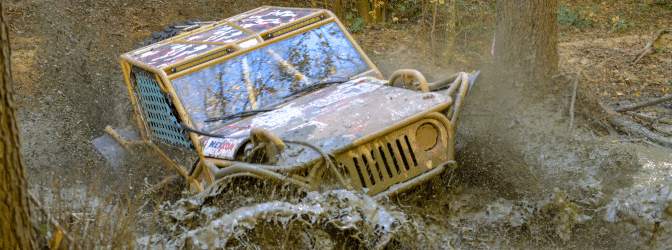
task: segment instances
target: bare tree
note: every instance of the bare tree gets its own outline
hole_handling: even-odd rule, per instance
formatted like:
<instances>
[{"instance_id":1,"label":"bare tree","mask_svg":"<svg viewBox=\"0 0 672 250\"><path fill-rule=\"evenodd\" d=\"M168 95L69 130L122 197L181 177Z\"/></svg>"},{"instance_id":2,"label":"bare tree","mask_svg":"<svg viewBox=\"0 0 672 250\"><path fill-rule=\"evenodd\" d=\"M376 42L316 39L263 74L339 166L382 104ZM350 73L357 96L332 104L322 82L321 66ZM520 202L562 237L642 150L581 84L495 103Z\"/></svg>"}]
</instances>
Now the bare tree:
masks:
<instances>
[{"instance_id":1,"label":"bare tree","mask_svg":"<svg viewBox=\"0 0 672 250\"><path fill-rule=\"evenodd\" d=\"M497 0L497 19L495 53L494 59L495 67L500 75L499 79L510 79L519 86L523 86L527 83L545 83L557 70L558 65L557 44L557 1L541 0Z\"/></svg>"},{"instance_id":2,"label":"bare tree","mask_svg":"<svg viewBox=\"0 0 672 250\"><path fill-rule=\"evenodd\" d=\"M35 249L35 241L30 218L29 199L26 178L19 137L19 131L16 121L16 114L10 64L10 50L8 32L5 14L5 1L0 1L0 60L2 72L0 92L0 127L2 134L2 143L0 147L2 151L0 170L0 212L0 249Z\"/></svg>"}]
</instances>

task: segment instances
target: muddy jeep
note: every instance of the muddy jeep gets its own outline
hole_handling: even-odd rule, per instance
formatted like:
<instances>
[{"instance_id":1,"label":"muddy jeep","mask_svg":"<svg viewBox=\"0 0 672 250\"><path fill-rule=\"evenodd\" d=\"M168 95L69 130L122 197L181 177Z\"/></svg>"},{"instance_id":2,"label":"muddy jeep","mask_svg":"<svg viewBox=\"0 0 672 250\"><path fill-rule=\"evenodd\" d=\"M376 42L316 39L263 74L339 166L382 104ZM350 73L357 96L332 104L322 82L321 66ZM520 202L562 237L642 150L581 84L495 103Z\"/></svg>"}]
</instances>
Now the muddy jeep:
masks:
<instances>
[{"instance_id":1,"label":"muddy jeep","mask_svg":"<svg viewBox=\"0 0 672 250\"><path fill-rule=\"evenodd\" d=\"M138 121L143 142L156 150L185 178L192 189L200 190L218 180L241 177L274 180L310 190L341 188L362 190L373 197L392 196L418 185L445 171L457 168L453 156L455 144L454 127L470 82L468 73L459 73L435 83L428 83L420 73L414 70L398 70L387 81L333 13L326 10L271 7L262 7L215 23L197 24L176 36L122 55L120 59L129 93ZM111 131L115 138L127 145L121 136Z\"/></svg>"}]
</instances>

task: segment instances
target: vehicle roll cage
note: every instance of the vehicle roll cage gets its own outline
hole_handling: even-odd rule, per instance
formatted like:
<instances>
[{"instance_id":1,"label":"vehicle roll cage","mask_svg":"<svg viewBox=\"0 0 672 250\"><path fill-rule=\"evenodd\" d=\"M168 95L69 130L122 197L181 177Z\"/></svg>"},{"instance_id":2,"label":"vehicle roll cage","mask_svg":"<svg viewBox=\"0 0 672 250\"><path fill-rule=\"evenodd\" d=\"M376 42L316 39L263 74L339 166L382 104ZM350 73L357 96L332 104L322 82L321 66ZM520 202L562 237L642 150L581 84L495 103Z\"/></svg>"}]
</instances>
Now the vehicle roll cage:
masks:
<instances>
[{"instance_id":1,"label":"vehicle roll cage","mask_svg":"<svg viewBox=\"0 0 672 250\"><path fill-rule=\"evenodd\" d=\"M279 170L272 166L244 163L205 157L198 142L203 137L196 133L187 131L188 137L193 142L193 148L198 154L198 163L190 169L177 164L156 145L147 126L147 118L140 109L132 75L132 71L137 68L153 73L155 80L174 110L178 122L193 128L194 126L172 83L173 80L249 52L320 27L328 24L335 23L371 69L352 78L375 75L382 80L381 73L334 14L328 10L314 9L300 9L264 6L218 22L206 24L179 35L133 51L120 56L120 61L131 100L144 143L157 151L167 163L175 168L186 180L187 184L199 191L204 191L198 179L203 172L207 185L211 184L218 178L244 176L273 179L307 188L313 188L318 184L315 179L322 171L331 171L335 176L337 181L347 189L352 189L338 170L330 156L317 147L303 144L316 150L320 155L321 166L310 169L307 177L297 178L283 174L297 169ZM354 141L353 148L423 118L430 118L440 121L448 132L448 161L429 171L409 181L391 187L375 197L397 194L409 188L434 177L448 168L452 169L456 168L453 154L455 145L454 126L469 84L468 74L460 73L440 82L428 84L418 71L396 71L392 76L389 85L394 86L397 78L402 79L410 75L420 82L420 90L426 92L450 85L446 93L447 101L431 110L408 117L392 126ZM276 11L305 11L304 15L288 22L265 29L255 31L241 26L239 21L271 10ZM142 56L160 51L165 46L179 46L188 47L200 46L210 48L188 57L160 63L143 61ZM189 40L193 36L218 29L228 26L242 33L240 39L227 42L199 41ZM127 142L111 129L106 130L119 142L126 147L139 142ZM302 144L302 142L287 141L286 143ZM416 89L415 85L410 84L406 87Z\"/></svg>"}]
</instances>

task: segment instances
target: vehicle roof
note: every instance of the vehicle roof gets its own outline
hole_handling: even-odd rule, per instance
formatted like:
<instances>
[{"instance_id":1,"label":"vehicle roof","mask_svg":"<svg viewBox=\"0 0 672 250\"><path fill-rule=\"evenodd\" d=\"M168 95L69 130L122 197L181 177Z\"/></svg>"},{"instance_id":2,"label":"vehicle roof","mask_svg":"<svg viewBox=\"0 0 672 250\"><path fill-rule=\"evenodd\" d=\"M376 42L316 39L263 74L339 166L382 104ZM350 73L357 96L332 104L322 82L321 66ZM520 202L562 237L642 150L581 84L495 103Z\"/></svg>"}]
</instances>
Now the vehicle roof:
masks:
<instances>
[{"instance_id":1,"label":"vehicle roof","mask_svg":"<svg viewBox=\"0 0 672 250\"><path fill-rule=\"evenodd\" d=\"M264 6L211 24L203 25L196 29L181 34L175 37L126 53L122 56L136 62L133 64L145 65L150 68L157 68L169 72L176 72L180 67L187 68L236 51L251 49L264 45L263 42L291 32L305 26L333 17L331 12L319 9L274 7Z\"/></svg>"}]
</instances>

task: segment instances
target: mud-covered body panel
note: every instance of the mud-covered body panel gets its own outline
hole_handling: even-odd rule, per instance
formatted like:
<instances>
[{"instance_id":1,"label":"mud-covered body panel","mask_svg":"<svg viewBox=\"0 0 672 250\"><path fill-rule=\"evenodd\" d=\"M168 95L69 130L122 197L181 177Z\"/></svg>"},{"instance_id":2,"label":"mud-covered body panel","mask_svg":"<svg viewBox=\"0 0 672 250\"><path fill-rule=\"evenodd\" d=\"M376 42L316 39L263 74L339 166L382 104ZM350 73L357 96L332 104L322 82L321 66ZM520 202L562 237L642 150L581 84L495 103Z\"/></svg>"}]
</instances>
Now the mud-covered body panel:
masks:
<instances>
[{"instance_id":1,"label":"mud-covered body panel","mask_svg":"<svg viewBox=\"0 0 672 250\"><path fill-rule=\"evenodd\" d=\"M326 88L292 101L275 110L257 115L228 125L213 132L218 135L236 137L249 135L250 130L256 128L266 128L284 140L306 141L320 147L327 152L332 152L342 150L351 145L353 141L391 126L400 121L410 116L427 111L439 106L448 100L445 96L435 93L422 93L382 85L386 82L370 78L362 78ZM208 149L210 138L206 138L202 141L204 148L204 154ZM216 157L215 155L203 155L207 156Z\"/></svg>"}]
</instances>

